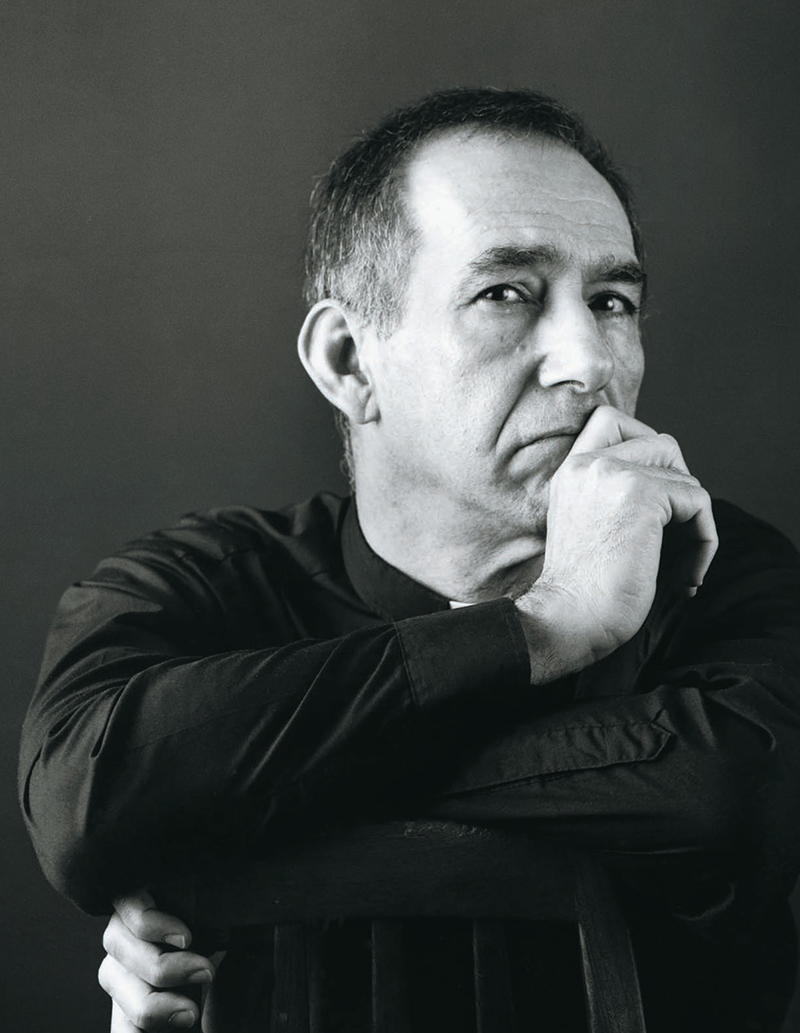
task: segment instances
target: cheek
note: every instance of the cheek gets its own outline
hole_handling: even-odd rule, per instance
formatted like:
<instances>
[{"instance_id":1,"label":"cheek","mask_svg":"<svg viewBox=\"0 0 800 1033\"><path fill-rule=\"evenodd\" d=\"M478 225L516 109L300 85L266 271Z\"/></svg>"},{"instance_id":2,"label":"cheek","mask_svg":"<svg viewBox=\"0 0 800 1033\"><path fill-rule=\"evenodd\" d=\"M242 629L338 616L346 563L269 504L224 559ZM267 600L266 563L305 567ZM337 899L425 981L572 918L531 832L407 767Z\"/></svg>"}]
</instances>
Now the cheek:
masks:
<instances>
[{"instance_id":1,"label":"cheek","mask_svg":"<svg viewBox=\"0 0 800 1033\"><path fill-rule=\"evenodd\" d=\"M457 331L461 354L476 366L492 367L498 363L506 362L528 344L532 325L530 311L522 304L505 310L483 308L477 305L468 309L459 321Z\"/></svg>"},{"instance_id":2,"label":"cheek","mask_svg":"<svg viewBox=\"0 0 800 1033\"><path fill-rule=\"evenodd\" d=\"M615 368L614 383L615 403L624 411L633 416L644 371L644 353L638 340L625 342L615 350Z\"/></svg>"},{"instance_id":3,"label":"cheek","mask_svg":"<svg viewBox=\"0 0 800 1033\"><path fill-rule=\"evenodd\" d=\"M503 411L523 389L531 374L531 351L527 320L512 315L492 318L473 309L460 323L449 344L451 362L449 371L455 391L470 403L470 407L476 416L480 413L484 421L494 416L501 417Z\"/></svg>"}]
</instances>

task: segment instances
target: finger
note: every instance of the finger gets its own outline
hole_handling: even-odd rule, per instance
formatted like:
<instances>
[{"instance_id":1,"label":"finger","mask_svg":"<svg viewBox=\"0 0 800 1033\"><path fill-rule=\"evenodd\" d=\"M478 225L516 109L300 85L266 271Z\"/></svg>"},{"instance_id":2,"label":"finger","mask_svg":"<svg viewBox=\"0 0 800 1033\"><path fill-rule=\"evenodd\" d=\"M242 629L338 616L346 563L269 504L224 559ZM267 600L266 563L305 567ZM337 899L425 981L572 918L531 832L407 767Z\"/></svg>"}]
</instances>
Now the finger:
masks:
<instances>
[{"instance_id":1,"label":"finger","mask_svg":"<svg viewBox=\"0 0 800 1033\"><path fill-rule=\"evenodd\" d=\"M183 1029L190 1029L198 1022L199 1010L198 1005L189 998L170 991L156 990L120 965L114 958L106 957L100 967L98 974L98 980L102 988L112 997L117 1011L121 1011L130 1026L126 1027L121 1017L116 1017L123 1033L128 1033L130 1028L149 1031Z\"/></svg>"},{"instance_id":2,"label":"finger","mask_svg":"<svg viewBox=\"0 0 800 1033\"><path fill-rule=\"evenodd\" d=\"M675 479L670 492L670 503L672 510L672 519L678 524L683 524L691 537L691 546L681 565L685 583L696 590L703 583L705 576L718 548L718 535L714 519L710 497L703 487L679 483Z\"/></svg>"},{"instance_id":3,"label":"finger","mask_svg":"<svg viewBox=\"0 0 800 1033\"><path fill-rule=\"evenodd\" d=\"M117 898L114 902L115 911L134 936L142 940L167 943L179 949L184 949L190 945L192 938L190 930L180 919L158 910L152 897L146 889L141 889Z\"/></svg>"},{"instance_id":4,"label":"finger","mask_svg":"<svg viewBox=\"0 0 800 1033\"><path fill-rule=\"evenodd\" d=\"M163 949L134 935L115 912L110 920L103 935L103 945L106 953L128 970L153 987L161 988L181 986L187 984L201 986L212 981L215 971L213 964L206 957L187 951L175 951Z\"/></svg>"},{"instance_id":5,"label":"finger","mask_svg":"<svg viewBox=\"0 0 800 1033\"><path fill-rule=\"evenodd\" d=\"M116 1002L112 1000L112 1013L110 1033L139 1033L141 1028L136 1026L130 1021Z\"/></svg>"},{"instance_id":6,"label":"finger","mask_svg":"<svg viewBox=\"0 0 800 1033\"><path fill-rule=\"evenodd\" d=\"M672 576L685 586L696 590L702 583L718 546L718 537L710 497L699 481L684 469L669 464L682 457L676 443L669 435L657 435L653 438L631 440L596 453L611 461L611 466L634 474L644 493L640 498L640 507L648 496L659 504L662 526L669 524L685 525L685 533L689 540L677 560Z\"/></svg>"},{"instance_id":7,"label":"finger","mask_svg":"<svg viewBox=\"0 0 800 1033\"><path fill-rule=\"evenodd\" d=\"M627 439L615 445L607 446L601 454L639 465L673 469L685 474L690 474L677 440L669 434L656 434L654 431L652 436Z\"/></svg>"},{"instance_id":8,"label":"finger","mask_svg":"<svg viewBox=\"0 0 800 1033\"><path fill-rule=\"evenodd\" d=\"M599 450L635 438L646 438L656 436L656 431L640 421L609 405L603 405L597 407L592 413L573 444L570 454Z\"/></svg>"},{"instance_id":9,"label":"finger","mask_svg":"<svg viewBox=\"0 0 800 1033\"><path fill-rule=\"evenodd\" d=\"M696 554L693 574L690 583L697 587L702 585L711 563L717 551L719 542L718 535L711 507L710 499L708 499L707 505L703 505L698 511L692 521L696 547Z\"/></svg>"}]
</instances>

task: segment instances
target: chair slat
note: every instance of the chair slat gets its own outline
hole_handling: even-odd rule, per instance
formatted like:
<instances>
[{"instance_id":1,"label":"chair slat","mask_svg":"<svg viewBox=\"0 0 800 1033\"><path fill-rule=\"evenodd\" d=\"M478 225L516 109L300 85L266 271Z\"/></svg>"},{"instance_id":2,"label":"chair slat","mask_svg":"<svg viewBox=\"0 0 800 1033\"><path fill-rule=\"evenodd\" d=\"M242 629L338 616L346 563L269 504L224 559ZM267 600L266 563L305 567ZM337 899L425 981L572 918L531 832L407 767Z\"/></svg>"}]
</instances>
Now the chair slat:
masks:
<instances>
[{"instance_id":1,"label":"chair slat","mask_svg":"<svg viewBox=\"0 0 800 1033\"><path fill-rule=\"evenodd\" d=\"M587 858L577 866L575 889L587 1009L590 1033L644 1033L645 1023L634 955L629 932L621 913L607 874L597 862Z\"/></svg>"},{"instance_id":2,"label":"chair slat","mask_svg":"<svg viewBox=\"0 0 800 1033\"><path fill-rule=\"evenodd\" d=\"M274 984L272 1000L270 1033L310 1033L306 955L306 930L301 923L288 923L274 927Z\"/></svg>"},{"instance_id":3,"label":"chair slat","mask_svg":"<svg viewBox=\"0 0 800 1033\"><path fill-rule=\"evenodd\" d=\"M477 1033L516 1033L517 1027L514 1011L513 998L505 934L501 922L477 918L472 922L476 1024Z\"/></svg>"},{"instance_id":4,"label":"chair slat","mask_svg":"<svg viewBox=\"0 0 800 1033\"><path fill-rule=\"evenodd\" d=\"M372 1033L410 1033L402 931L402 921L398 919L373 919L371 925L372 933Z\"/></svg>"}]
</instances>

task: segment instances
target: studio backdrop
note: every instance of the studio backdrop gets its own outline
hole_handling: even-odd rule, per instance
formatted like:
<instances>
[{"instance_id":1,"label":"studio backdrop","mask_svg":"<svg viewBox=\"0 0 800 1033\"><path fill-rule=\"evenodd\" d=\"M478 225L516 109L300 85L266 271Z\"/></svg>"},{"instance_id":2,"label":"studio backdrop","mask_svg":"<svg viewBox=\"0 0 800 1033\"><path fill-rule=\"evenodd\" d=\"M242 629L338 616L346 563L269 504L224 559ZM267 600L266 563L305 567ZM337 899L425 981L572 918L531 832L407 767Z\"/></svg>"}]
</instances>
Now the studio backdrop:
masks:
<instances>
[{"instance_id":1,"label":"studio backdrop","mask_svg":"<svg viewBox=\"0 0 800 1033\"><path fill-rule=\"evenodd\" d=\"M307 194L334 154L385 111L441 85L534 85L578 109L615 154L636 187L647 244L651 294L645 329L647 372L639 415L681 440L689 466L709 489L766 518L800 543L797 290L798 190L798 6L790 0L583 0L407 1L141 0L120 4L88 0L6 0L0 5L2 322L0 382L3 618L0 627L5 717L1 731L3 1026L15 1033L105 1029L109 1005L96 984L103 921L83 917L44 882L19 817L14 784L18 735L55 603L63 589L121 543L190 511L235 502L274 508L324 488L343 492L338 443L328 409L307 381L294 354Z\"/></svg>"}]
</instances>

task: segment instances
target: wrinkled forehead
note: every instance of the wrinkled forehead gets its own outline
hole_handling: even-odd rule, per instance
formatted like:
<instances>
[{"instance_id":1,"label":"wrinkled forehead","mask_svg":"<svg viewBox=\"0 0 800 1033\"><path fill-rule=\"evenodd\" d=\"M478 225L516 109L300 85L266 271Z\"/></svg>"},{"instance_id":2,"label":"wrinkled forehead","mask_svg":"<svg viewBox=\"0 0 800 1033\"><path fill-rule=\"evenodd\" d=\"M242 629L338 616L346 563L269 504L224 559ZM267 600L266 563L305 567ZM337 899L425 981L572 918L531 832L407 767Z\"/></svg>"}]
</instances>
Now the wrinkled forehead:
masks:
<instances>
[{"instance_id":1,"label":"wrinkled forehead","mask_svg":"<svg viewBox=\"0 0 800 1033\"><path fill-rule=\"evenodd\" d=\"M513 136L486 133L450 131L423 144L408 165L405 180L405 201L423 246L464 249L495 242L506 236L537 243L552 239L571 252L589 252L597 248L634 258L633 236L626 212L610 184L576 150L543 135Z\"/></svg>"}]
</instances>

